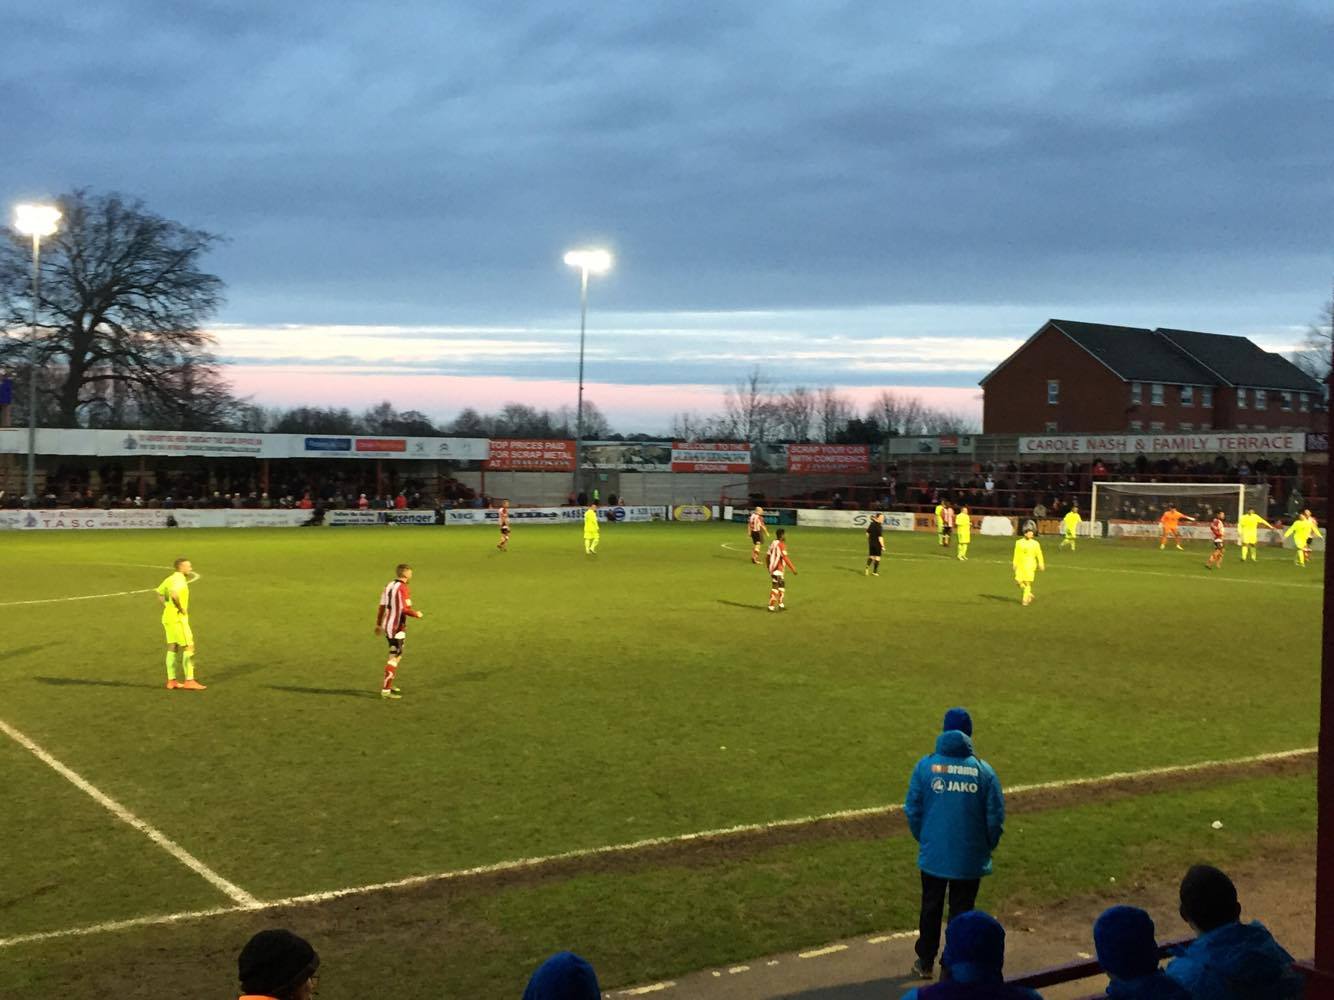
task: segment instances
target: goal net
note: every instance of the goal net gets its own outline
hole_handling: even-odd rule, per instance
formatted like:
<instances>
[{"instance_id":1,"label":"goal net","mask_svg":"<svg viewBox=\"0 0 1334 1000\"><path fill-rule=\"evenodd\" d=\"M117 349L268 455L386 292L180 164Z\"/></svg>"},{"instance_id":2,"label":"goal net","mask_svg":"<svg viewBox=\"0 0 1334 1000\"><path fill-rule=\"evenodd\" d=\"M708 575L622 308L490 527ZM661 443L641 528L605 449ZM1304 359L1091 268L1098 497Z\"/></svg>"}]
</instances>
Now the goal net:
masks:
<instances>
[{"instance_id":1,"label":"goal net","mask_svg":"<svg viewBox=\"0 0 1334 1000\"><path fill-rule=\"evenodd\" d=\"M1268 504L1269 486L1232 483L1095 482L1093 486L1090 520L1107 522L1106 537L1158 534L1158 522L1164 512L1171 506L1204 525L1182 525L1182 532L1188 536L1203 531L1207 534L1207 524L1219 510L1224 512L1228 524L1234 529L1241 514L1252 507L1264 517Z\"/></svg>"}]
</instances>

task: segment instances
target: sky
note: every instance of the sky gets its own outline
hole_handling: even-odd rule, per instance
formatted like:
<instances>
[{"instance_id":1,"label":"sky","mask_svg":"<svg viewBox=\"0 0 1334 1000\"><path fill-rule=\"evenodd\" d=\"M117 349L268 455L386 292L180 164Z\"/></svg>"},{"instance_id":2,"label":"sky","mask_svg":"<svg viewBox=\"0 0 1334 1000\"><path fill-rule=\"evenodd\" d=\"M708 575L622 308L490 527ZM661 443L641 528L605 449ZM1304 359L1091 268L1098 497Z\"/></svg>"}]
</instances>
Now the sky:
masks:
<instances>
[{"instance_id":1,"label":"sky","mask_svg":"<svg viewBox=\"0 0 1334 1000\"><path fill-rule=\"evenodd\" d=\"M438 417L520 401L551 408L572 403L578 362L579 279L560 259L570 247L607 247L616 265L589 285L586 390L619 431L665 432L675 411L715 412L722 390L758 365L778 385L838 385L860 402L889 387L959 412L980 415L978 380L1050 317L1250 335L1269 350L1292 350L1329 296L1334 275L1334 74L1328 71L1334 6L1326 2L1018 4L917 5L780 0L561 4L227 0L58 0L42 5L0 0L0 200L36 199L80 187L141 197L152 211L226 237L204 263L227 283L227 302L209 324L236 389L266 405L370 405L385 398Z\"/></svg>"}]
</instances>

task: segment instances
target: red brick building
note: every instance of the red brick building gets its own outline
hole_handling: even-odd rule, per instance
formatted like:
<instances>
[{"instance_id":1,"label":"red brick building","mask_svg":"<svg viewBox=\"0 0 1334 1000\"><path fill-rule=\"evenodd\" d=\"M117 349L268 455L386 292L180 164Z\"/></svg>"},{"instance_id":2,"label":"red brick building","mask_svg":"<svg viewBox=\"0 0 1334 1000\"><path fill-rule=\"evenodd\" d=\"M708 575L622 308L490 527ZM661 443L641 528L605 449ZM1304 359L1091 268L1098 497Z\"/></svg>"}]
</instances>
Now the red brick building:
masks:
<instances>
[{"instance_id":1,"label":"red brick building","mask_svg":"<svg viewBox=\"0 0 1334 1000\"><path fill-rule=\"evenodd\" d=\"M1051 319L984 379L983 432L989 434L1036 434L1100 432L1140 433L1221 430L1302 431L1324 427L1322 386L1282 356L1266 351L1244 337L1167 329L1151 330Z\"/></svg>"}]
</instances>

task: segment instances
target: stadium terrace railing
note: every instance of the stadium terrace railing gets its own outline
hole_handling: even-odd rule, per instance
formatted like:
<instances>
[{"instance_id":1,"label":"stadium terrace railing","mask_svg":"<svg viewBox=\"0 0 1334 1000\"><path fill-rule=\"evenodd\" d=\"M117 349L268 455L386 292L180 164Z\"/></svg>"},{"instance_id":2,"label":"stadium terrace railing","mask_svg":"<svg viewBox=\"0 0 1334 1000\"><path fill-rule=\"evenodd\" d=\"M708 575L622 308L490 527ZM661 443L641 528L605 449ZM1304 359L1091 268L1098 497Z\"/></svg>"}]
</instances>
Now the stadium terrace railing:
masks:
<instances>
[{"instance_id":1,"label":"stadium terrace railing","mask_svg":"<svg viewBox=\"0 0 1334 1000\"><path fill-rule=\"evenodd\" d=\"M1078 982L1106 974L1097 960L1083 960L1017 976L1006 981L1011 985L1036 989ZM1179 949L1193 942L1195 938L1187 937L1159 945L1159 960L1172 956ZM1088 995L1087 1000L1099 1000L1105 996L1104 991Z\"/></svg>"}]
</instances>

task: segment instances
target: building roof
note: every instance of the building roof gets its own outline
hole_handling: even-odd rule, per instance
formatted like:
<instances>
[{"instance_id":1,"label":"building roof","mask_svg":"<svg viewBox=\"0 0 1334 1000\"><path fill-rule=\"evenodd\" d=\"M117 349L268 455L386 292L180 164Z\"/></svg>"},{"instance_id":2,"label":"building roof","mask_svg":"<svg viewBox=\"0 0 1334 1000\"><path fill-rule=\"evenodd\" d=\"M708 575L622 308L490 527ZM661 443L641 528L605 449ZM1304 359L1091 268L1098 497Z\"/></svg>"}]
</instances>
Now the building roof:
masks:
<instances>
[{"instance_id":1,"label":"building roof","mask_svg":"<svg viewBox=\"0 0 1334 1000\"><path fill-rule=\"evenodd\" d=\"M1170 329L1160 329L1155 332L1215 374L1226 384L1284 390L1320 392L1322 387L1317 382L1281 355L1264 350L1245 337Z\"/></svg>"},{"instance_id":2,"label":"building roof","mask_svg":"<svg viewBox=\"0 0 1334 1000\"><path fill-rule=\"evenodd\" d=\"M1214 373L1150 330L1054 319L1048 322L1091 354L1124 380L1206 385L1218 385L1220 380Z\"/></svg>"},{"instance_id":3,"label":"building roof","mask_svg":"<svg viewBox=\"0 0 1334 1000\"><path fill-rule=\"evenodd\" d=\"M1123 381L1209 386L1243 386L1319 393L1322 386L1280 355L1266 351L1245 337L1161 328L1153 330L1050 318L1030 339L980 381L984 385L1049 327L1058 331L1086 351Z\"/></svg>"}]
</instances>

